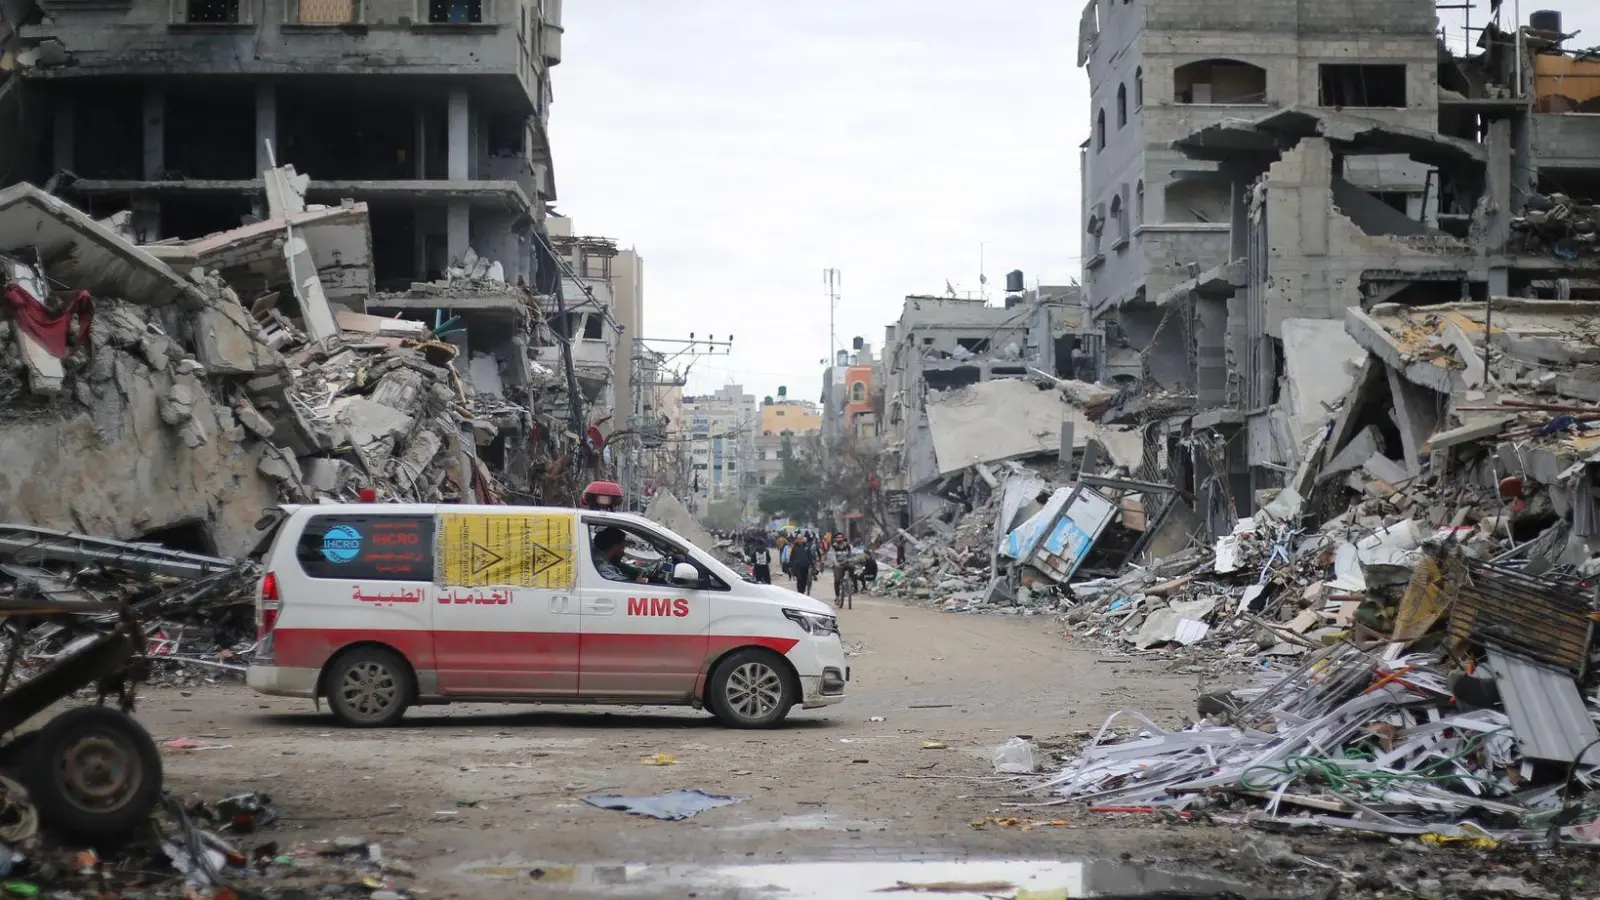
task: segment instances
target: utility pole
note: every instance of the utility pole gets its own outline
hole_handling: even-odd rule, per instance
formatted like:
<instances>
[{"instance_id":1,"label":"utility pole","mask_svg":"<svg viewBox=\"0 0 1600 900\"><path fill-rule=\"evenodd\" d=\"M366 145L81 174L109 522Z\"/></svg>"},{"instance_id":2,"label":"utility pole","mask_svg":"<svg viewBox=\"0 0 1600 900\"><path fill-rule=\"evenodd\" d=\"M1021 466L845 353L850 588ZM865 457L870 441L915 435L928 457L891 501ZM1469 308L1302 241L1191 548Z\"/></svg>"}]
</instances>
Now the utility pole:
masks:
<instances>
[{"instance_id":1,"label":"utility pole","mask_svg":"<svg viewBox=\"0 0 1600 900\"><path fill-rule=\"evenodd\" d=\"M713 335L702 339L692 332L688 339L638 337L631 340L630 364L631 368L628 432L620 460L621 475L627 508L642 510L645 474L645 453L667 447L675 453L679 443L677 436L656 433L656 426L646 415L646 390L686 387L688 372L694 362L703 357L731 353L733 335L720 342Z\"/></svg>"}]
</instances>

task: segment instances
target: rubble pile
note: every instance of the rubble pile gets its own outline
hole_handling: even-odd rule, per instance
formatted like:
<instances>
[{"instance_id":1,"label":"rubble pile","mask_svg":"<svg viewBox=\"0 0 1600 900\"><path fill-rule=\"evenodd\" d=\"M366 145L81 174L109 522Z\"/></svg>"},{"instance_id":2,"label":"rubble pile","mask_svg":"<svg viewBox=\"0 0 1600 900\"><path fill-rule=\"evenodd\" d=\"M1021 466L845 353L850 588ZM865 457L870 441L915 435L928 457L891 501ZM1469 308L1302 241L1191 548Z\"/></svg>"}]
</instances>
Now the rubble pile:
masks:
<instances>
[{"instance_id":1,"label":"rubble pile","mask_svg":"<svg viewBox=\"0 0 1600 900\"><path fill-rule=\"evenodd\" d=\"M0 525L0 603L48 600L110 611L80 615L64 622L12 616L4 624L4 646L17 649L17 665L25 672L41 667L117 626L124 605L137 617L146 637L145 654L157 681L190 685L241 677L255 649L254 596L259 570L248 562L51 530Z\"/></svg>"},{"instance_id":2,"label":"rubble pile","mask_svg":"<svg viewBox=\"0 0 1600 900\"><path fill-rule=\"evenodd\" d=\"M1564 260L1575 260L1581 255L1594 253L1600 241L1600 206L1576 200L1564 194L1554 193L1549 195L1535 195L1529 198L1520 214L1512 218L1511 227L1525 251L1534 252L1544 251Z\"/></svg>"},{"instance_id":3,"label":"rubble pile","mask_svg":"<svg viewBox=\"0 0 1600 900\"><path fill-rule=\"evenodd\" d=\"M28 184L0 191L0 223L21 242L0 248L0 437L11 459L33 460L36 468L0 486L0 507L9 521L127 540L151 538L242 557L255 547L254 523L263 509L282 501L530 502L552 490L563 495L599 453L554 416L546 395L565 391L565 385L533 356L546 337L536 296L523 285L506 284L500 265L469 252L439 283L417 283L401 295L373 295L367 211L363 203L321 208L303 203L303 178L286 167L266 174L288 192L274 193L273 218L195 240L136 245L115 219L102 223ZM364 313L369 300L399 308L392 317ZM444 315L455 305L478 312Z\"/></svg>"},{"instance_id":4,"label":"rubble pile","mask_svg":"<svg viewBox=\"0 0 1600 900\"><path fill-rule=\"evenodd\" d=\"M1168 808L1221 821L1281 829L1337 828L1448 841L1594 843L1600 798L1587 793L1600 779L1600 704L1590 660L1592 586L1533 579L1465 560L1459 544L1430 546L1402 602L1401 620L1388 642L1341 642L1319 649L1300 662L1268 664L1246 688L1201 696L1198 722L1170 731L1134 710L1119 711L1090 743L1034 789L1100 809Z\"/></svg>"},{"instance_id":5,"label":"rubble pile","mask_svg":"<svg viewBox=\"0 0 1600 900\"><path fill-rule=\"evenodd\" d=\"M381 844L354 837L287 844L269 836L281 814L267 795L251 791L209 802L194 797L183 801L168 795L147 829L108 850L60 842L27 817L0 830L0 873L7 896L194 898L286 898L356 894L376 900L401 900L412 895L409 885L416 875L412 864L388 854Z\"/></svg>"}]
</instances>

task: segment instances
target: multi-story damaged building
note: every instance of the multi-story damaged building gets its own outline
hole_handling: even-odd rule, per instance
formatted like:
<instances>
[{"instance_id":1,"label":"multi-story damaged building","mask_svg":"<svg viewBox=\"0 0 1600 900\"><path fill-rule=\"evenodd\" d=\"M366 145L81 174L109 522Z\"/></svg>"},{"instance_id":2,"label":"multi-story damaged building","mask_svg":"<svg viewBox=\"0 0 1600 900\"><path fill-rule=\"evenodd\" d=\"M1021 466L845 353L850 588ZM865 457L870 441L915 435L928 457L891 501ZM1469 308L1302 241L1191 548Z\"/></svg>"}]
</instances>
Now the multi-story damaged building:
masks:
<instances>
[{"instance_id":1,"label":"multi-story damaged building","mask_svg":"<svg viewBox=\"0 0 1600 900\"><path fill-rule=\"evenodd\" d=\"M37 137L11 177L42 182L52 176L58 193L99 217L130 209L137 240L186 239L238 227L244 218L267 216L262 171L286 163L313 175L306 194L312 202L336 203L348 197L369 204L379 287L394 288L442 278L470 252L501 264L507 282L535 284L541 251L535 232L555 194L547 126L551 97L549 72L561 57L560 0L122 0L110 3L43 0L19 30L36 50L19 69L24 91L22 132Z\"/></svg>"},{"instance_id":2,"label":"multi-story damaged building","mask_svg":"<svg viewBox=\"0 0 1600 900\"><path fill-rule=\"evenodd\" d=\"M1215 161L1189 158L1173 143L1206 126L1290 107L1363 108L1385 123L1432 131L1437 119L1437 46L1433 2L1250 0L1230 4L1177 0L1092 0L1084 10L1079 33L1079 64L1087 69L1091 87L1091 135L1081 152L1086 306L1108 327L1107 375L1150 379L1174 391L1185 385L1186 353L1175 329L1161 328L1165 314L1155 301L1174 286L1238 257L1229 222L1244 210L1246 199ZM1353 159L1343 178L1414 215L1428 189L1427 168L1392 154Z\"/></svg>"},{"instance_id":3,"label":"multi-story damaged building","mask_svg":"<svg viewBox=\"0 0 1600 900\"><path fill-rule=\"evenodd\" d=\"M542 299L543 312L558 343L539 350L540 361L551 367L563 367L563 342L570 348L573 371L587 424L614 417L619 409L624 409L624 421L612 427L626 425L626 402L619 402L619 369L626 370L624 347L630 337L618 317L617 280L624 274L617 265L620 252L615 239L574 235L570 218L553 216L546 220L561 272L561 300L551 294ZM631 282L629 300L636 301Z\"/></svg>"},{"instance_id":4,"label":"multi-story damaged building","mask_svg":"<svg viewBox=\"0 0 1600 900\"><path fill-rule=\"evenodd\" d=\"M1587 196L1600 175L1600 123L1578 112L1586 101L1581 69L1600 66L1568 53L1557 14L1539 13L1530 25L1490 21L1473 56L1455 56L1439 36L1432 0L1331 4L1270 0L1207 8L1203 23L1185 2L1142 0L1102 11L1102 17L1129 15L1173 27L1187 15L1190 34L1209 42L1210 28L1259 31L1232 51L1233 63L1268 71L1263 102L1159 135L1175 178L1204 178L1227 201L1225 242L1218 252L1163 256L1183 277L1122 275L1108 285L1109 257L1086 268L1104 301L1094 309L1134 355L1148 395L1158 388L1183 401L1136 417L1176 485L1195 494L1213 531L1223 531L1286 485L1314 452L1336 407L1357 379L1371 381L1366 349L1347 332L1347 313L1394 303L1414 307L1460 301L1493 305L1496 298L1570 298L1594 294L1600 261L1580 227L1559 224L1572 213L1570 195ZM1440 414L1426 377L1402 378L1392 369L1369 386L1390 414L1373 423L1398 471L1417 475ZM1289 68L1273 52L1292 37L1297 48ZM1101 80L1095 97L1115 97L1117 84ZM1145 115L1152 113L1149 64L1145 65ZM1130 244L1111 248L1116 255L1136 251ZM1127 374L1111 362L1106 375Z\"/></svg>"},{"instance_id":5,"label":"multi-story damaged building","mask_svg":"<svg viewBox=\"0 0 1600 900\"><path fill-rule=\"evenodd\" d=\"M1022 292L1020 273L1014 273L1017 292L1008 296L1003 306L992 306L982 299L924 295L906 296L899 321L886 327L884 351L880 365L884 417L880 431L885 459L884 486L907 522L936 511L945 502L929 489L938 481L940 471L927 412L930 396L997 379L1031 377L1030 368L1052 377L1075 378L1078 358L1100 358L1100 335L1084 325L1078 313L1078 289L1067 288Z\"/></svg>"}]
</instances>

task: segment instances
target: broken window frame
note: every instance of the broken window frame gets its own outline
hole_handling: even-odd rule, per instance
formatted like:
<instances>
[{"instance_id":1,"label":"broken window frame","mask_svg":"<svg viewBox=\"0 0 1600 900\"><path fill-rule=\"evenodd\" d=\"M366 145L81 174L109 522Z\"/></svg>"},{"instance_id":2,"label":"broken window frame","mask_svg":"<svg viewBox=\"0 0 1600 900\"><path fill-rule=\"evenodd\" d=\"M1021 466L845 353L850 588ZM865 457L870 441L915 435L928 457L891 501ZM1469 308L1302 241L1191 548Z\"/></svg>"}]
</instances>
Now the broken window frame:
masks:
<instances>
[{"instance_id":1,"label":"broken window frame","mask_svg":"<svg viewBox=\"0 0 1600 900\"><path fill-rule=\"evenodd\" d=\"M424 27L462 27L493 26L497 24L492 0L417 0L417 5L415 23ZM450 9L458 3L470 7L474 2L477 6L477 18L464 21L452 21L450 17ZM433 16L434 8L436 4L442 7L445 12L444 18L436 20Z\"/></svg>"},{"instance_id":2,"label":"broken window frame","mask_svg":"<svg viewBox=\"0 0 1600 900\"><path fill-rule=\"evenodd\" d=\"M1270 103L1268 73L1265 68L1245 60L1223 57L1216 57L1195 60L1173 68L1172 95L1176 104L1194 106L1264 106ZM1259 76L1260 91L1226 99L1220 98L1214 89L1208 92L1208 99L1201 101L1194 100L1194 88L1202 83L1213 89L1216 84L1215 74L1218 68L1241 68L1250 70L1252 74ZM1212 80L1202 81L1194 77L1189 77L1187 93L1181 86L1183 77L1197 75L1205 66Z\"/></svg>"},{"instance_id":3,"label":"broken window frame","mask_svg":"<svg viewBox=\"0 0 1600 900\"><path fill-rule=\"evenodd\" d=\"M1342 108L1407 109L1410 95L1407 82L1409 77L1408 66L1403 63L1320 63L1317 68L1318 84L1318 105L1327 108ZM1379 103L1374 100L1397 101ZM1345 77L1332 80L1337 74Z\"/></svg>"},{"instance_id":4,"label":"broken window frame","mask_svg":"<svg viewBox=\"0 0 1600 900\"><path fill-rule=\"evenodd\" d=\"M203 28L231 28L255 25L254 15L255 5L247 0L238 0L235 5L235 18L231 21L194 21L190 18L196 0L172 0L170 25L178 27Z\"/></svg>"}]
</instances>

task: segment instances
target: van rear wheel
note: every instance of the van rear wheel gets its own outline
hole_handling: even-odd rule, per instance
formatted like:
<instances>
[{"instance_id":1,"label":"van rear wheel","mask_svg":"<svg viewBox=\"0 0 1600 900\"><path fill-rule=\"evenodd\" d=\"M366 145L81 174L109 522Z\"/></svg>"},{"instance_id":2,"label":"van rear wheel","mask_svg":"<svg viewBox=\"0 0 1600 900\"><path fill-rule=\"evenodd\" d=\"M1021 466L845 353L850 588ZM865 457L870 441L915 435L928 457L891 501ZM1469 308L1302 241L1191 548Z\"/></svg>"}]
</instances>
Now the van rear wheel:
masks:
<instances>
[{"instance_id":1,"label":"van rear wheel","mask_svg":"<svg viewBox=\"0 0 1600 900\"><path fill-rule=\"evenodd\" d=\"M325 689L331 711L338 722L346 727L373 728L392 726L400 720L413 701L413 684L411 671L402 658L391 651L377 647L359 647L342 654L329 669L325 684Z\"/></svg>"},{"instance_id":2,"label":"van rear wheel","mask_svg":"<svg viewBox=\"0 0 1600 900\"><path fill-rule=\"evenodd\" d=\"M707 704L718 720L727 727L745 729L771 728L782 722L799 698L799 684L781 659L769 650L750 648L733 653L718 665L708 684Z\"/></svg>"}]
</instances>

